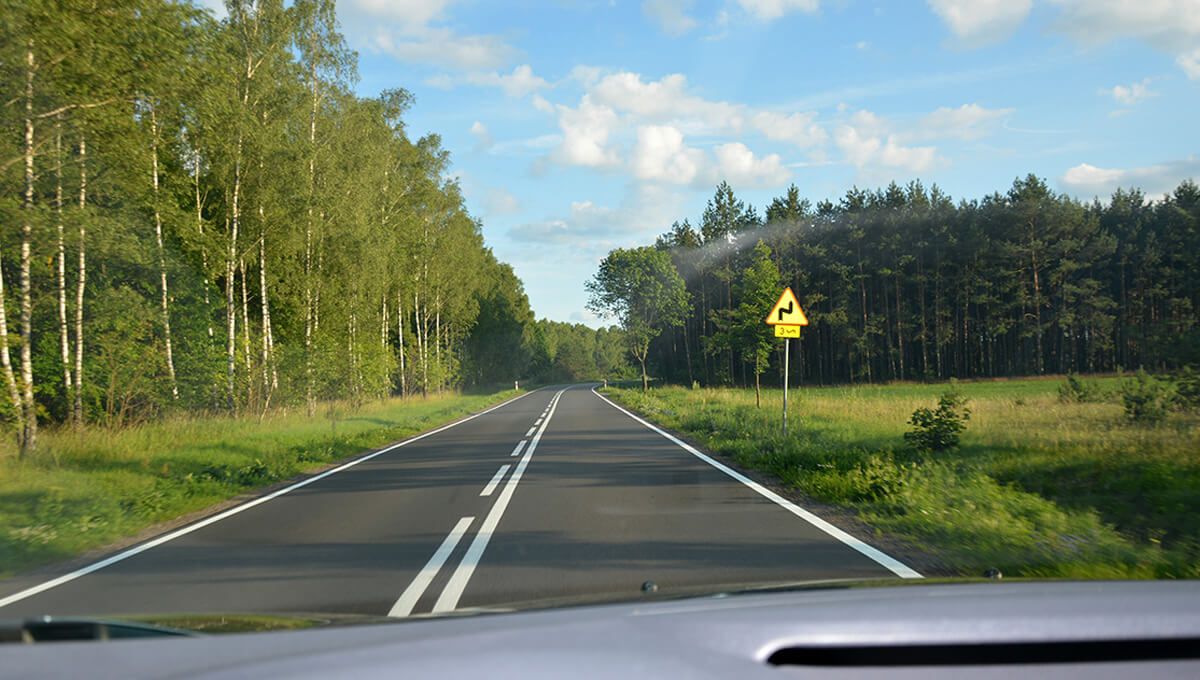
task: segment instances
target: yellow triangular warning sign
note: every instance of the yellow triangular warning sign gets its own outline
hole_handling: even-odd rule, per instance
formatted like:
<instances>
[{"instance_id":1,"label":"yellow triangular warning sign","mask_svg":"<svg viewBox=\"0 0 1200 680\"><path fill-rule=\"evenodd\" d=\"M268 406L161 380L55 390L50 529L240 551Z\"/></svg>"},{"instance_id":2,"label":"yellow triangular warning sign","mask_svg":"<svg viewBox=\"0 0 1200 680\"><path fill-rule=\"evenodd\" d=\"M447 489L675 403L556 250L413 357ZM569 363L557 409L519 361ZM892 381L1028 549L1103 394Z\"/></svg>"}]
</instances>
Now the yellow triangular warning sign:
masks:
<instances>
[{"instance_id":1,"label":"yellow triangular warning sign","mask_svg":"<svg viewBox=\"0 0 1200 680\"><path fill-rule=\"evenodd\" d=\"M808 325L808 321L790 287L784 290L776 304L766 319L766 323L772 325L788 325L795 326Z\"/></svg>"}]
</instances>

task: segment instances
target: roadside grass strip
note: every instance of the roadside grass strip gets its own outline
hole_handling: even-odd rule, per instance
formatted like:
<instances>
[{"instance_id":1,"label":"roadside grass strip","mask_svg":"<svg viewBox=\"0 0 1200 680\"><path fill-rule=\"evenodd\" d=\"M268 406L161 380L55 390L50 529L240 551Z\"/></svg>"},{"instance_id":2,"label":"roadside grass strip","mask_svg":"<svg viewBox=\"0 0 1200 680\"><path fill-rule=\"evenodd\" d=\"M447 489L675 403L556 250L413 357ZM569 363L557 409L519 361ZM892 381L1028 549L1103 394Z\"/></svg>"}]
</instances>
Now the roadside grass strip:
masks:
<instances>
[{"instance_id":1,"label":"roadside grass strip","mask_svg":"<svg viewBox=\"0 0 1200 680\"><path fill-rule=\"evenodd\" d=\"M898 385L791 389L789 396L789 435L781 434L782 392L765 390L762 408L754 408L754 390L662 388L649 391L609 389L603 393L654 422L681 433L744 468L762 471L815 500L849 509L879 533L895 537L934 554L940 563L957 574L979 576L992 567L1009 576L1085 578L1200 578L1200 415L1177 412L1156 428L1128 422L1116 397L1088 403L1064 403L1057 396L1062 377L1034 380L958 383L955 388L968 398L972 415L959 447L936 453L914 451L902 438L914 409L933 406L950 385ZM1113 390L1119 379L1099 379L1100 389Z\"/></svg>"},{"instance_id":2,"label":"roadside grass strip","mask_svg":"<svg viewBox=\"0 0 1200 680\"><path fill-rule=\"evenodd\" d=\"M317 418L308 418L302 409L268 414L260 424L257 417L184 417L113 432L94 427L79 433L68 430L44 430L36 455L20 461L10 452L0 455L0 578L65 559L139 533L143 529L294 476L459 419L525 393L510 390L489 395L458 395L378 401L357 407L333 404L322 407Z\"/></svg>"}]
</instances>

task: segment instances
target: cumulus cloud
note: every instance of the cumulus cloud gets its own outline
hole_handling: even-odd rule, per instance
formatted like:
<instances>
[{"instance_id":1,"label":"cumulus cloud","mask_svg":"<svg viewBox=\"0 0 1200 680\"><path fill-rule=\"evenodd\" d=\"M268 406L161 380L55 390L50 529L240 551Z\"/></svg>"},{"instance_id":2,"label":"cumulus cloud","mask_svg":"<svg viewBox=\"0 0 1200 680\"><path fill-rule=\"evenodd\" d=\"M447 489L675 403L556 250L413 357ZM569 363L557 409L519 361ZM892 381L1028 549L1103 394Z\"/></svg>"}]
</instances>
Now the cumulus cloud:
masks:
<instances>
[{"instance_id":1,"label":"cumulus cloud","mask_svg":"<svg viewBox=\"0 0 1200 680\"><path fill-rule=\"evenodd\" d=\"M568 165L580 165L590 167L613 167L621 162L615 147L609 146L608 139L613 128L618 122L618 117L615 111L606 105L594 103L589 95L585 94L578 108L559 107L559 125L563 134L562 144L553 153L553 160Z\"/></svg>"},{"instance_id":2,"label":"cumulus cloud","mask_svg":"<svg viewBox=\"0 0 1200 680\"><path fill-rule=\"evenodd\" d=\"M833 135L834 144L844 153L845 161L859 169L896 169L915 174L928 171L943 163L933 146L905 146L896 134L890 132L888 122L868 111L859 111L847 121L837 126Z\"/></svg>"},{"instance_id":3,"label":"cumulus cloud","mask_svg":"<svg viewBox=\"0 0 1200 680\"><path fill-rule=\"evenodd\" d=\"M800 11L808 13L813 13L819 9L819 0L737 0L743 10L761 20L769 21L780 18L785 14L792 11Z\"/></svg>"},{"instance_id":4,"label":"cumulus cloud","mask_svg":"<svg viewBox=\"0 0 1200 680\"><path fill-rule=\"evenodd\" d=\"M694 4L693 0L644 0L641 7L644 14L656 22L666 33L676 36L683 35L697 26L697 22L687 13Z\"/></svg>"},{"instance_id":5,"label":"cumulus cloud","mask_svg":"<svg viewBox=\"0 0 1200 680\"><path fill-rule=\"evenodd\" d=\"M1102 89L1098 92L1104 95L1111 96L1115 101L1123 106L1133 106L1145 99L1157 95L1157 93L1149 89L1150 78L1146 78L1140 83L1133 83L1129 87L1118 85L1110 89Z\"/></svg>"},{"instance_id":6,"label":"cumulus cloud","mask_svg":"<svg viewBox=\"0 0 1200 680\"><path fill-rule=\"evenodd\" d=\"M643 81L640 74L629 72L620 72L602 77L589 88L589 93L595 100L623 113L628 113L648 122L667 122L685 120L703 127L694 131L717 130L740 134L744 119L744 109L740 106L718 101L710 101L689 92L687 78L682 74L670 74L657 81Z\"/></svg>"},{"instance_id":7,"label":"cumulus cloud","mask_svg":"<svg viewBox=\"0 0 1200 680\"><path fill-rule=\"evenodd\" d=\"M988 135L1000 120L1014 112L1013 108L995 109L987 109L973 103L954 108L942 107L921 118L917 123L913 136L918 139L942 138L947 139L972 140Z\"/></svg>"},{"instance_id":8,"label":"cumulus cloud","mask_svg":"<svg viewBox=\"0 0 1200 680\"><path fill-rule=\"evenodd\" d=\"M464 35L436 22L442 21L453 0L345 0L338 5L338 16L348 40L352 45L388 54L402 61L423 63L452 68L481 70L492 69L514 60L519 52L498 36L482 34Z\"/></svg>"},{"instance_id":9,"label":"cumulus cloud","mask_svg":"<svg viewBox=\"0 0 1200 680\"><path fill-rule=\"evenodd\" d=\"M764 188L781 186L791 179L791 172L783 166L781 156L773 153L759 158L742 143L734 142L716 146L713 151L717 159L718 171L721 177L735 187L760 187Z\"/></svg>"},{"instance_id":10,"label":"cumulus cloud","mask_svg":"<svg viewBox=\"0 0 1200 680\"><path fill-rule=\"evenodd\" d=\"M750 116L750 125L772 141L782 141L790 143L802 149L806 149L823 143L828 136L824 129L816 123L816 114L811 112L787 114L765 111L759 111Z\"/></svg>"},{"instance_id":11,"label":"cumulus cloud","mask_svg":"<svg viewBox=\"0 0 1200 680\"><path fill-rule=\"evenodd\" d=\"M1125 169L1104 168L1082 163L1067 170L1059 179L1069 192L1085 198L1098 197L1107 198L1118 188L1138 187L1149 197L1154 198L1173 191L1182 180L1200 178L1200 157L1190 156L1185 158L1147 166Z\"/></svg>"},{"instance_id":12,"label":"cumulus cloud","mask_svg":"<svg viewBox=\"0 0 1200 680\"><path fill-rule=\"evenodd\" d=\"M510 97L519 98L546 87L550 84L541 77L534 75L531 67L526 64L518 65L510 74L502 74L495 72L474 72L466 75L465 80L475 85L499 87Z\"/></svg>"},{"instance_id":13,"label":"cumulus cloud","mask_svg":"<svg viewBox=\"0 0 1200 680\"><path fill-rule=\"evenodd\" d=\"M1032 6L1032 0L927 0L928 4L947 26L954 35L966 44L978 45L996 42L1008 37L1028 16Z\"/></svg>"},{"instance_id":14,"label":"cumulus cloud","mask_svg":"<svg viewBox=\"0 0 1200 680\"><path fill-rule=\"evenodd\" d=\"M637 131L637 140L630 158L630 168L635 177L644 180L664 181L674 184L688 184L694 182L702 175L706 176L707 159L702 151L685 146L683 133L676 128L668 125L648 125L639 127Z\"/></svg>"}]
</instances>

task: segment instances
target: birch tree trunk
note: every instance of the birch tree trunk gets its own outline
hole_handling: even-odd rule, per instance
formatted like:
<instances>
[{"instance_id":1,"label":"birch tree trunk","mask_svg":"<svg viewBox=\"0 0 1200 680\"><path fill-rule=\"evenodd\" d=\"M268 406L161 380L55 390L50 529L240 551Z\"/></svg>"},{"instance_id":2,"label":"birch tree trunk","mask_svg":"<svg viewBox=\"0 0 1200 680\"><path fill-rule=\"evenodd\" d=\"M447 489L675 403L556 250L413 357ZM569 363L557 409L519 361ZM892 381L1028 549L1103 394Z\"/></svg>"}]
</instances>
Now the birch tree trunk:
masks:
<instances>
[{"instance_id":1,"label":"birch tree trunk","mask_svg":"<svg viewBox=\"0 0 1200 680\"><path fill-rule=\"evenodd\" d=\"M405 372L405 353L403 327L404 314L401 301L401 295L398 291L396 309L398 329L397 330L400 378L401 384L401 396L407 396L407 384Z\"/></svg>"},{"instance_id":2,"label":"birch tree trunk","mask_svg":"<svg viewBox=\"0 0 1200 680\"><path fill-rule=\"evenodd\" d=\"M0 365L2 365L9 394L13 407L13 412L17 422L18 432L23 432L24 427L23 420L23 411L21 407L21 397L14 374L11 358L6 307L3 289L3 274L2 267L0 267Z\"/></svg>"},{"instance_id":3,"label":"birch tree trunk","mask_svg":"<svg viewBox=\"0 0 1200 680\"><path fill-rule=\"evenodd\" d=\"M79 146L80 160L79 225L78 266L75 313L75 348L74 357L75 365L73 389L74 393L72 420L75 429L81 429L83 425L83 408L82 404L84 335L83 331L84 309L84 299L86 280L86 218L85 212L87 199L87 157L86 134L81 137Z\"/></svg>"},{"instance_id":4,"label":"birch tree trunk","mask_svg":"<svg viewBox=\"0 0 1200 680\"><path fill-rule=\"evenodd\" d=\"M56 175L56 189L55 193L56 213L57 245L56 267L61 356L63 368L64 384L64 398L68 404L72 398L72 379L68 325L65 265L66 256L64 238L62 169L63 165L61 144L62 140L61 115L56 117L55 141Z\"/></svg>"},{"instance_id":5,"label":"birch tree trunk","mask_svg":"<svg viewBox=\"0 0 1200 680\"><path fill-rule=\"evenodd\" d=\"M205 309L208 310L211 303L209 289L210 285L207 246L205 239L200 182L200 157L198 149L193 149L193 161L194 165L193 172L195 209L199 239L201 244L202 265L203 269L203 290ZM214 337L214 331L211 316L207 320L207 332L211 342Z\"/></svg>"},{"instance_id":6,"label":"birch tree trunk","mask_svg":"<svg viewBox=\"0 0 1200 680\"><path fill-rule=\"evenodd\" d=\"M174 365L170 321L168 289L161 215L159 205L159 175L158 152L159 136L154 103L150 102L149 107L152 137L152 195L160 278L161 304L167 365L173 401L178 401L179 394Z\"/></svg>"},{"instance_id":7,"label":"birch tree trunk","mask_svg":"<svg viewBox=\"0 0 1200 680\"><path fill-rule=\"evenodd\" d=\"M240 216L239 210L240 176L240 160L241 138L239 137L237 148L239 158L235 159L234 183L231 210L232 223L227 227L229 234L226 259L226 315L227 337L227 382L229 411L236 410L236 310L234 296L236 281L237 247Z\"/></svg>"},{"instance_id":8,"label":"birch tree trunk","mask_svg":"<svg viewBox=\"0 0 1200 680\"><path fill-rule=\"evenodd\" d=\"M24 197L24 216L21 238L21 252L19 281L21 294L20 301L20 329L22 344L20 349L21 369L21 379L23 391L21 406L23 413L19 455L23 458L32 454L36 449L37 419L32 370L32 338L31 253L34 181L34 130L33 105L33 81L35 69L34 44L32 38L28 43L26 58L24 165L25 190Z\"/></svg>"}]
</instances>

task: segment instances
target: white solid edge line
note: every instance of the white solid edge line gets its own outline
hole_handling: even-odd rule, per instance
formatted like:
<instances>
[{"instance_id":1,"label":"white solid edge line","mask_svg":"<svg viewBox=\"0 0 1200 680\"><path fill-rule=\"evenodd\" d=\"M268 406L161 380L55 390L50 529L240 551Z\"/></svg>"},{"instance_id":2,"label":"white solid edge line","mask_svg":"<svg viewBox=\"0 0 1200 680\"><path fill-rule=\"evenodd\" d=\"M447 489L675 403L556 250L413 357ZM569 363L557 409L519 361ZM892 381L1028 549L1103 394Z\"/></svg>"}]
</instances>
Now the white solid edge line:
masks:
<instances>
[{"instance_id":1,"label":"white solid edge line","mask_svg":"<svg viewBox=\"0 0 1200 680\"><path fill-rule=\"evenodd\" d=\"M519 442L510 455L510 456L514 457L520 454L523 448L527 443L528 440L523 439Z\"/></svg>"},{"instance_id":2,"label":"white solid edge line","mask_svg":"<svg viewBox=\"0 0 1200 680\"><path fill-rule=\"evenodd\" d=\"M613 407L707 463L806 521L812 525L891 571L901 578L924 578L921 574L894 558L842 530L730 468L706 455L674 436L618 405L592 389L593 393Z\"/></svg>"},{"instance_id":3,"label":"white solid edge line","mask_svg":"<svg viewBox=\"0 0 1200 680\"><path fill-rule=\"evenodd\" d=\"M473 521L474 517L462 517L446 537L426 564L406 589L388 612L387 617L401 617L408 616L417 602L451 554Z\"/></svg>"},{"instance_id":4,"label":"white solid edge line","mask_svg":"<svg viewBox=\"0 0 1200 680\"><path fill-rule=\"evenodd\" d=\"M479 494L482 497L490 496L511 466L511 464L505 464L500 467L493 477Z\"/></svg>"},{"instance_id":5,"label":"white solid edge line","mask_svg":"<svg viewBox=\"0 0 1200 680\"><path fill-rule=\"evenodd\" d=\"M509 404L532 393L531 390L480 412L366 455L269 494L247 502L94 563L37 585L25 589L0 599L1 608L84 576L205 527L295 490L308 485L383 454L472 420Z\"/></svg>"},{"instance_id":6,"label":"white solid edge line","mask_svg":"<svg viewBox=\"0 0 1200 680\"><path fill-rule=\"evenodd\" d=\"M432 613L440 613L454 610L509 502L539 442L553 415L560 397L567 388L558 392L552 400L548 416L526 450L485 519L463 558L447 583L432 609Z\"/></svg>"}]
</instances>

